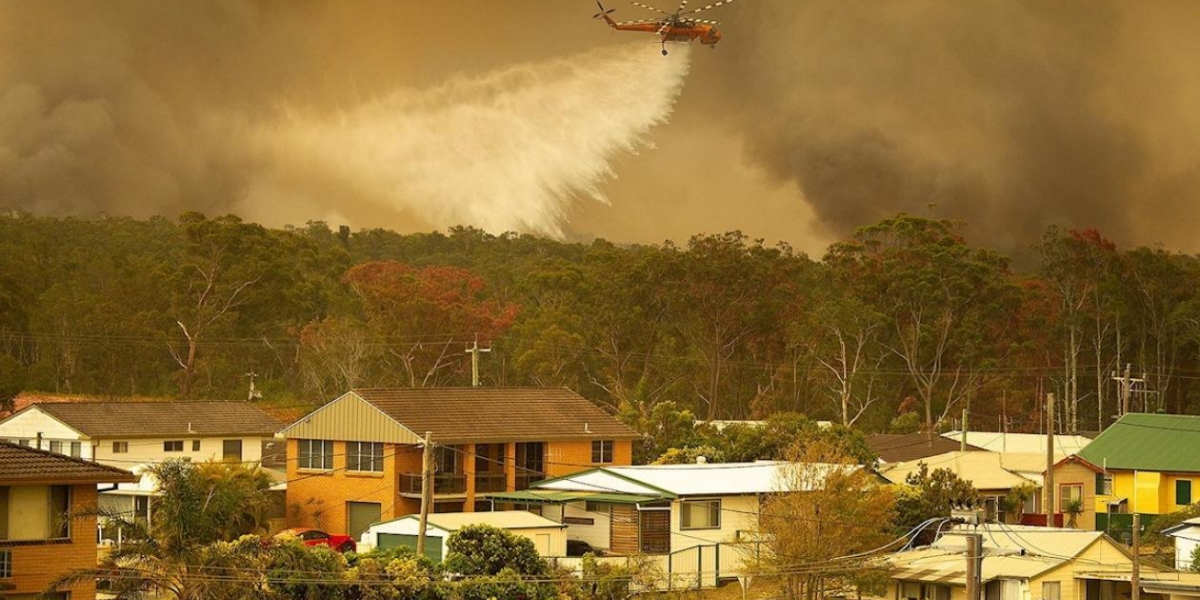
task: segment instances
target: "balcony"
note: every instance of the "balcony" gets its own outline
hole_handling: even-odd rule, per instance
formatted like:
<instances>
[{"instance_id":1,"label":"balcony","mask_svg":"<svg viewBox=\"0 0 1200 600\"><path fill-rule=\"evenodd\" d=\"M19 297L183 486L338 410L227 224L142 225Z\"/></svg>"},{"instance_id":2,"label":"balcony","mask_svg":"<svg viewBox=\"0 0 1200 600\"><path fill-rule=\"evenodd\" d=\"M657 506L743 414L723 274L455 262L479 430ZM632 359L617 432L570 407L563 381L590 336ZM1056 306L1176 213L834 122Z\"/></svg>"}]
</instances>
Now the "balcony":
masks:
<instances>
[{"instance_id":1,"label":"balcony","mask_svg":"<svg viewBox=\"0 0 1200 600\"><path fill-rule=\"evenodd\" d=\"M531 472L525 471L517 474L515 489L520 490L528 489L533 484L547 478L545 474L540 472Z\"/></svg>"},{"instance_id":2,"label":"balcony","mask_svg":"<svg viewBox=\"0 0 1200 600\"><path fill-rule=\"evenodd\" d=\"M434 475L434 495L440 495L466 494L466 476L461 473L443 473ZM421 474L407 473L400 476L400 493L404 495L412 495L419 496L421 492Z\"/></svg>"},{"instance_id":3,"label":"balcony","mask_svg":"<svg viewBox=\"0 0 1200 600\"><path fill-rule=\"evenodd\" d=\"M475 493L498 492L507 491L507 477L505 473L501 472L477 472L475 475Z\"/></svg>"}]
</instances>

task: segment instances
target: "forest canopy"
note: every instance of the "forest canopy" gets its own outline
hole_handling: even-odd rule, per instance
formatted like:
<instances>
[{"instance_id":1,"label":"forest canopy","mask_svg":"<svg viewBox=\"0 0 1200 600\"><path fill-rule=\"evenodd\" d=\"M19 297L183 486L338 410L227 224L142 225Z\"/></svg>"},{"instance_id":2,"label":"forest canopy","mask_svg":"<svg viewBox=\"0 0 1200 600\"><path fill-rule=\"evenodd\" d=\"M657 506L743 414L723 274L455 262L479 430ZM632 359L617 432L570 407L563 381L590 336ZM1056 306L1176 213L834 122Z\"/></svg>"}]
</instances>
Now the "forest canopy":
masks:
<instances>
[{"instance_id":1,"label":"forest canopy","mask_svg":"<svg viewBox=\"0 0 1200 600\"><path fill-rule=\"evenodd\" d=\"M875 431L885 430L901 415L906 427L945 424L969 410L974 425L1035 429L1044 393L1057 392L1064 430L1096 430L1112 421L1119 400L1114 371L1145 379L1129 409L1200 413L1200 258L1155 248L1119 249L1098 231L1048 229L1033 252L1035 264L1018 272L1006 256L965 240L961 224L902 215L861 228L817 259L734 232L695 236L685 244L619 245L601 239L585 244L457 227L445 233L400 234L380 229L356 231L319 222L273 230L232 216L87 220L8 213L0 217L0 404L21 389L99 397L146 396L228 399L246 398L252 373L265 402L315 406L353 387L470 385L470 345L491 348L479 358L482 385L567 387L633 422L653 422L655 406L668 401L702 420L759 418L786 411Z\"/></svg>"}]
</instances>

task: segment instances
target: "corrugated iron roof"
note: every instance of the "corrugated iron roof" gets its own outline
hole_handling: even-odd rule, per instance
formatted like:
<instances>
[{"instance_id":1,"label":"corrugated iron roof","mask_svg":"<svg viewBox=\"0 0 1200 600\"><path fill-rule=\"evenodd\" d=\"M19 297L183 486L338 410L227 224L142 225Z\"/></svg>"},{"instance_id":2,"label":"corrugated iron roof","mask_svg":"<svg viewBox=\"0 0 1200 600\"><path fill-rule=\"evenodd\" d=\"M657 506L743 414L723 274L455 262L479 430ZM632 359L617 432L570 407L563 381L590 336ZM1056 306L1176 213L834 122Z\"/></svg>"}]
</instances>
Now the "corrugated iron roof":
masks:
<instances>
[{"instance_id":1,"label":"corrugated iron roof","mask_svg":"<svg viewBox=\"0 0 1200 600\"><path fill-rule=\"evenodd\" d=\"M39 482L44 483L130 483L139 480L134 474L124 470L59 454L0 441L0 483L6 484Z\"/></svg>"},{"instance_id":2,"label":"corrugated iron roof","mask_svg":"<svg viewBox=\"0 0 1200 600\"><path fill-rule=\"evenodd\" d=\"M1078 454L1095 465L1110 469L1168 472L1200 472L1200 454L1196 450L1200 445L1200 417L1187 415L1129 413L1119 419Z\"/></svg>"},{"instance_id":3,"label":"corrugated iron roof","mask_svg":"<svg viewBox=\"0 0 1200 600\"><path fill-rule=\"evenodd\" d=\"M85 435L93 438L136 437L249 435L272 436L284 425L257 407L245 402L65 402L33 404L8 418L12 419L28 410L40 410Z\"/></svg>"},{"instance_id":4,"label":"corrugated iron roof","mask_svg":"<svg viewBox=\"0 0 1200 600\"><path fill-rule=\"evenodd\" d=\"M822 484L826 475L837 470L852 471L862 469L860 465L825 464L819 463L804 464L776 461L760 461L749 463L729 463L603 467L533 484L536 490L563 490L609 492L666 497L712 495L741 495L810 490Z\"/></svg>"},{"instance_id":5,"label":"corrugated iron roof","mask_svg":"<svg viewBox=\"0 0 1200 600\"><path fill-rule=\"evenodd\" d=\"M503 529L537 529L546 528L563 529L565 525L528 511L518 510L504 511L461 513L437 513L428 515L427 523L446 531L453 532L470 525L488 525ZM399 518L381 522L375 525L402 520L419 520L419 515L407 515Z\"/></svg>"},{"instance_id":6,"label":"corrugated iron roof","mask_svg":"<svg viewBox=\"0 0 1200 600\"><path fill-rule=\"evenodd\" d=\"M881 475L893 483L904 484L909 474L919 471L922 464L926 465L930 472L940 469L949 469L962 479L970 481L977 490L1007 490L1022 485L1035 483L1030 479L1016 474L1003 467L1003 454L988 451L962 452L958 451L887 466L880 471Z\"/></svg>"},{"instance_id":7,"label":"corrugated iron roof","mask_svg":"<svg viewBox=\"0 0 1200 600\"><path fill-rule=\"evenodd\" d=\"M381 410L406 428L419 435L429 430L440 443L471 443L567 440L576 439L637 439L639 435L599 407L571 390L550 388L439 388L357 389L352 392Z\"/></svg>"}]
</instances>

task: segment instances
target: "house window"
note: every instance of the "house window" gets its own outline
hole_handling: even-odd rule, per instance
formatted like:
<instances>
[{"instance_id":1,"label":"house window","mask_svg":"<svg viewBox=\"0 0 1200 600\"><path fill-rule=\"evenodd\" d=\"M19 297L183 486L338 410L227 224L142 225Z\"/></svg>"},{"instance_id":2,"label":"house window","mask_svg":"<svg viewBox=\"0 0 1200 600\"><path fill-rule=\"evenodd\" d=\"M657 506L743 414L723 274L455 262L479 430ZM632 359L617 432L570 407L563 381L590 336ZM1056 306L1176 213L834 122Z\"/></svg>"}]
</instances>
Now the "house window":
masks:
<instances>
[{"instance_id":1,"label":"house window","mask_svg":"<svg viewBox=\"0 0 1200 600\"><path fill-rule=\"evenodd\" d=\"M70 538L70 487L65 485L47 486L28 485L0 487L0 540L40 540Z\"/></svg>"},{"instance_id":2,"label":"house window","mask_svg":"<svg viewBox=\"0 0 1200 600\"><path fill-rule=\"evenodd\" d=\"M27 447L31 447L33 442L29 439L20 439L18 440L17 441L18 445Z\"/></svg>"},{"instance_id":3,"label":"house window","mask_svg":"<svg viewBox=\"0 0 1200 600\"><path fill-rule=\"evenodd\" d=\"M612 504L594 501L585 501L585 511L591 513L599 513L605 515L609 515Z\"/></svg>"},{"instance_id":4,"label":"house window","mask_svg":"<svg viewBox=\"0 0 1200 600\"><path fill-rule=\"evenodd\" d=\"M1175 487L1175 504L1180 505L1190 505L1192 502L1192 482L1189 480L1177 480Z\"/></svg>"},{"instance_id":5,"label":"house window","mask_svg":"<svg viewBox=\"0 0 1200 600\"><path fill-rule=\"evenodd\" d=\"M1097 478L1097 494L1109 496L1113 495L1113 474L1106 472L1099 474Z\"/></svg>"},{"instance_id":6,"label":"house window","mask_svg":"<svg viewBox=\"0 0 1200 600\"><path fill-rule=\"evenodd\" d=\"M463 472L461 467L462 463L460 454L462 450L456 446L450 445L437 445L435 455L435 472L439 474L455 474Z\"/></svg>"},{"instance_id":7,"label":"house window","mask_svg":"<svg viewBox=\"0 0 1200 600\"><path fill-rule=\"evenodd\" d=\"M113 441L112 444L112 453L116 454L121 453L128 453L128 442L122 441Z\"/></svg>"},{"instance_id":8,"label":"house window","mask_svg":"<svg viewBox=\"0 0 1200 600\"><path fill-rule=\"evenodd\" d=\"M10 578L13 577L12 568L12 555L10 550L0 550L0 579Z\"/></svg>"},{"instance_id":9,"label":"house window","mask_svg":"<svg viewBox=\"0 0 1200 600\"><path fill-rule=\"evenodd\" d=\"M232 440L223 440L222 445L222 458L226 461L241 462L243 457L242 452L242 440L238 439Z\"/></svg>"},{"instance_id":10,"label":"house window","mask_svg":"<svg viewBox=\"0 0 1200 600\"><path fill-rule=\"evenodd\" d=\"M613 462L613 440L596 440L592 442L592 463L597 464L607 464Z\"/></svg>"},{"instance_id":11,"label":"house window","mask_svg":"<svg viewBox=\"0 0 1200 600\"><path fill-rule=\"evenodd\" d=\"M1077 502L1082 502L1082 498L1083 484L1065 484L1060 486L1059 503L1059 513L1068 513L1068 507Z\"/></svg>"},{"instance_id":12,"label":"house window","mask_svg":"<svg viewBox=\"0 0 1200 600\"><path fill-rule=\"evenodd\" d=\"M721 502L719 498L710 500L689 500L680 502L680 529L718 529L721 525Z\"/></svg>"},{"instance_id":13,"label":"house window","mask_svg":"<svg viewBox=\"0 0 1200 600\"><path fill-rule=\"evenodd\" d=\"M379 442L347 442L347 469L351 471L370 472L383 472L383 462L384 444Z\"/></svg>"},{"instance_id":14,"label":"house window","mask_svg":"<svg viewBox=\"0 0 1200 600\"><path fill-rule=\"evenodd\" d=\"M916 582L901 582L898 587L898 592L900 600L950 600L950 589L948 585L924 584Z\"/></svg>"},{"instance_id":15,"label":"house window","mask_svg":"<svg viewBox=\"0 0 1200 600\"><path fill-rule=\"evenodd\" d=\"M163 448L164 452L183 452L183 440L168 440L163 442Z\"/></svg>"},{"instance_id":16,"label":"house window","mask_svg":"<svg viewBox=\"0 0 1200 600\"><path fill-rule=\"evenodd\" d=\"M298 443L298 467L304 469L333 470L333 442L324 440L306 440L300 439Z\"/></svg>"},{"instance_id":17,"label":"house window","mask_svg":"<svg viewBox=\"0 0 1200 600\"><path fill-rule=\"evenodd\" d=\"M199 452L201 449L201 440L191 440L191 452Z\"/></svg>"},{"instance_id":18,"label":"house window","mask_svg":"<svg viewBox=\"0 0 1200 600\"><path fill-rule=\"evenodd\" d=\"M81 442L77 441L71 441L70 444L70 456L77 458L81 458Z\"/></svg>"},{"instance_id":19,"label":"house window","mask_svg":"<svg viewBox=\"0 0 1200 600\"><path fill-rule=\"evenodd\" d=\"M1061 582L1055 581L1047 581L1042 583L1042 600L1061 600Z\"/></svg>"}]
</instances>

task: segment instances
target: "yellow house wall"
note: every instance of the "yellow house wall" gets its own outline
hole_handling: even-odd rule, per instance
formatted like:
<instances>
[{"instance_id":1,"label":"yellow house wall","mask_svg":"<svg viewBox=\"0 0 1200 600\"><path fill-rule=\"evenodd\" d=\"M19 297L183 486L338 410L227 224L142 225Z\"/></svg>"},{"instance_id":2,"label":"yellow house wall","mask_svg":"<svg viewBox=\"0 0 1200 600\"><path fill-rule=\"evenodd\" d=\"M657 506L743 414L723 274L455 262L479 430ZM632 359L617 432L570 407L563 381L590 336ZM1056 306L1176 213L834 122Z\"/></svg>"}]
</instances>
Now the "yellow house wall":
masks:
<instances>
[{"instance_id":1,"label":"yellow house wall","mask_svg":"<svg viewBox=\"0 0 1200 600\"><path fill-rule=\"evenodd\" d=\"M1200 474L1192 473L1165 473L1146 471L1110 471L1113 478L1113 496L1096 495L1093 508L1098 512L1107 512L1107 503L1115 498L1127 498L1129 511L1145 514L1162 514L1177 511L1188 505L1175 504L1175 486L1177 481L1187 480L1192 482L1192 503L1200 501Z\"/></svg>"},{"instance_id":2,"label":"yellow house wall","mask_svg":"<svg viewBox=\"0 0 1200 600\"><path fill-rule=\"evenodd\" d=\"M1055 500L1056 504L1060 502L1062 486L1082 485L1082 496L1081 496L1083 511L1077 518L1076 526L1080 529L1091 530L1095 529L1097 507L1096 498L1096 472L1078 463L1066 463L1054 468ZM1035 597L1040 594L1040 588L1035 593ZM1069 519L1064 515L1064 523Z\"/></svg>"}]
</instances>

